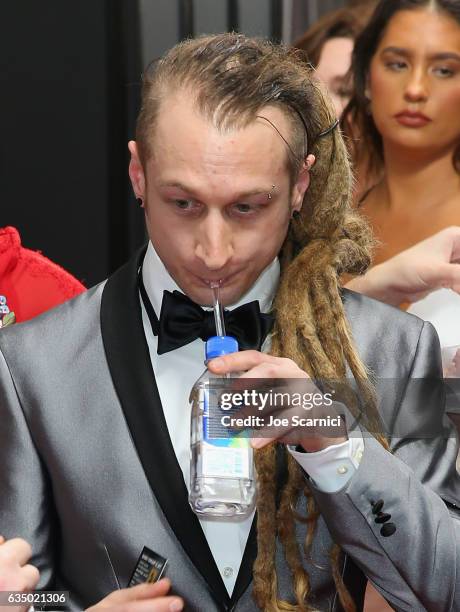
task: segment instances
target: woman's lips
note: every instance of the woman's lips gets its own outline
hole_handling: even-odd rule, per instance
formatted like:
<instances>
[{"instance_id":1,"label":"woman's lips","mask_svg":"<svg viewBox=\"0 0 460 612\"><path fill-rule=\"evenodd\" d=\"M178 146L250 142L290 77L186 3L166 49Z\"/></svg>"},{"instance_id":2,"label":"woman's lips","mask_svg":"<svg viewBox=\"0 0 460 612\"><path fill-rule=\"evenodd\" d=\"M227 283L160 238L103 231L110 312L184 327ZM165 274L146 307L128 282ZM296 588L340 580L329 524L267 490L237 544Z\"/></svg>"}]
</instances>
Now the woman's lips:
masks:
<instances>
[{"instance_id":1,"label":"woman's lips","mask_svg":"<svg viewBox=\"0 0 460 612\"><path fill-rule=\"evenodd\" d=\"M415 113L404 111L395 115L395 119L402 125L408 127L412 127L417 128L422 127L426 125L431 122L431 119L421 113Z\"/></svg>"}]
</instances>

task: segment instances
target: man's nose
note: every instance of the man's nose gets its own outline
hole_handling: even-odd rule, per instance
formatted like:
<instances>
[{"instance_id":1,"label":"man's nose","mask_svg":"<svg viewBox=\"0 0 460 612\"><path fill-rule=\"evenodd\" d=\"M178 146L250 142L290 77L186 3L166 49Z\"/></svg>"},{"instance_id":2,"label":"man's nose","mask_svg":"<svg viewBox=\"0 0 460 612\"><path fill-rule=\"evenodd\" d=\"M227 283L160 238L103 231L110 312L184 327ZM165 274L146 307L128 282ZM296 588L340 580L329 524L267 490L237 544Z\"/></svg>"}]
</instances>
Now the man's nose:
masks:
<instances>
[{"instance_id":1,"label":"man's nose","mask_svg":"<svg viewBox=\"0 0 460 612\"><path fill-rule=\"evenodd\" d=\"M416 67L409 73L405 88L404 97L406 101L410 103L423 102L428 98L429 92L428 76L422 66Z\"/></svg>"},{"instance_id":2,"label":"man's nose","mask_svg":"<svg viewBox=\"0 0 460 612\"><path fill-rule=\"evenodd\" d=\"M195 254L205 265L208 270L221 270L229 261L233 254L233 236L231 230L225 221L221 216L219 212L215 214L209 214L206 219L202 222L195 249Z\"/></svg>"}]
</instances>

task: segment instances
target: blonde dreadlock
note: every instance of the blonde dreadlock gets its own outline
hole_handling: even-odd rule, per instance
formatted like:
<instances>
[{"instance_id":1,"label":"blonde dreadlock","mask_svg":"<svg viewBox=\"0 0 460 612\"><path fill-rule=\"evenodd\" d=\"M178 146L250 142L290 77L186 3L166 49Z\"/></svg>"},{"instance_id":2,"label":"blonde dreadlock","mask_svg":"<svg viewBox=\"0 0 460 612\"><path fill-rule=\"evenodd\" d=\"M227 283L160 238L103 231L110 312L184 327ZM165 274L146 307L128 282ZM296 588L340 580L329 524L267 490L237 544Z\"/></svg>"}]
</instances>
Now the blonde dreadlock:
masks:
<instances>
[{"instance_id":1,"label":"blonde dreadlock","mask_svg":"<svg viewBox=\"0 0 460 612\"><path fill-rule=\"evenodd\" d=\"M292 134L287 145L292 186L309 152L316 156L316 162L300 216L293 220L281 254L281 278L274 305L276 318L271 350L272 355L290 358L315 379L342 382L341 392L353 410L354 400L346 381L347 366L359 388L366 409L363 422L372 432L378 431L378 417L368 374L355 349L341 300L338 277L343 273L361 273L369 265L372 240L367 224L351 209L351 172L345 147L339 129L323 134L334 121L333 107L301 57L293 50L236 34L224 34L185 41L172 49L158 62L151 65L143 79L142 107L137 122L136 136L141 160L144 164L153 151L155 126L160 106L170 93L187 87L193 94L196 108L219 129L244 127L259 117L263 108L269 105L279 107L290 120ZM258 554L254 567L254 597L259 608L271 612L289 610L301 612L314 609L309 605L310 582L296 537L296 521L300 520L308 524L304 549L307 553L312 543L319 513L298 464L287 455L288 475L277 510L275 473L276 444L256 453L258 480ZM291 571L296 604L280 600L278 596L275 556L277 536L283 545L286 561ZM331 552L332 574L343 606L347 612L356 608L342 580L339 568L340 550L335 546ZM306 496L308 515L300 518L295 509L300 493ZM381 443L387 447L385 439L378 436Z\"/></svg>"},{"instance_id":2,"label":"blonde dreadlock","mask_svg":"<svg viewBox=\"0 0 460 612\"><path fill-rule=\"evenodd\" d=\"M281 281L275 301L276 320L271 351L272 355L287 357L293 360L314 378L331 381L345 380L347 364L360 389L367 409L362 422L371 432L381 431L373 394L366 369L354 348L350 329L345 316L339 288L339 275L345 272L358 274L367 268L372 240L367 227L350 207L352 178L344 142L339 132L335 131L326 137L318 139L312 151L318 161L312 171L311 183L304 202L301 216L294 220L283 251ZM260 608L268 610L311 610L307 603L309 587L308 575L301 562L301 555L295 539L295 501L306 485L297 462L289 457L289 477L282 494L282 501L275 519L261 516L259 520L259 544L264 547L255 564L255 597ZM266 584L276 584L276 571L264 559L277 533L283 545L287 562L292 572L297 603L293 605L277 600L277 594L266 590ZM335 546L331 552L333 576L342 605L347 612L356 609L339 573L339 549ZM256 463L258 471L273 473L274 467L273 453L269 449L258 452ZM311 494L307 489L306 494L309 503L307 549L311 544L317 514ZM318 96L323 102L325 127L333 120L330 107L318 87ZM259 496L266 505L265 497L272 495L262 480ZM388 449L385 439L380 435L379 440Z\"/></svg>"}]
</instances>

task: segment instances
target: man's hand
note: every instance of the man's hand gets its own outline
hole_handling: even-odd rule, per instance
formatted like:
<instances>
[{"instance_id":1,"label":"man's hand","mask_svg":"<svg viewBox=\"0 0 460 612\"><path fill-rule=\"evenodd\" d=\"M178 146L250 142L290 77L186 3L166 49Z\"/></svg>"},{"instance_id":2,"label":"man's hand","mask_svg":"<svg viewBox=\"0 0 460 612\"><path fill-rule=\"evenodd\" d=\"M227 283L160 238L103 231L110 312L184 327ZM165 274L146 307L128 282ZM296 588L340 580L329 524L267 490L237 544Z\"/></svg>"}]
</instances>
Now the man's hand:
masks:
<instances>
[{"instance_id":1,"label":"man's hand","mask_svg":"<svg viewBox=\"0 0 460 612\"><path fill-rule=\"evenodd\" d=\"M28 563L32 553L30 545L24 540L17 538L7 541L0 535L0 591L18 591L25 592L34 590L39 580L39 573L38 569ZM0 609L10 612L21 612L28 609L29 606L23 607L5 607L1 606Z\"/></svg>"},{"instance_id":2,"label":"man's hand","mask_svg":"<svg viewBox=\"0 0 460 612\"><path fill-rule=\"evenodd\" d=\"M460 227L453 226L445 229L388 260L370 269L362 276L354 278L345 285L346 287L382 301L397 306L405 302L413 303L421 299L433 291L440 288L449 288L460 293L460 255Z\"/></svg>"},{"instance_id":3,"label":"man's hand","mask_svg":"<svg viewBox=\"0 0 460 612\"><path fill-rule=\"evenodd\" d=\"M167 596L171 586L170 580L164 578L154 584L147 583L138 585L134 587L114 591L98 603L85 611L88 612L97 612L107 610L114 612L178 612L182 610L184 606L183 600L176 596Z\"/></svg>"},{"instance_id":4,"label":"man's hand","mask_svg":"<svg viewBox=\"0 0 460 612\"><path fill-rule=\"evenodd\" d=\"M248 350L230 354L211 360L208 364L209 370L218 375L223 376L228 373L243 373L240 378L247 379L304 379L309 380L309 376L302 370L291 359L276 357L252 350ZM305 435L305 429L288 425L281 428L279 437L252 438L251 443L254 448L262 448L276 439L291 444L299 444L308 452L313 452L321 450L329 446L345 442L348 438L344 430L342 436L332 437L325 437L311 428L307 429L309 435ZM292 415L292 411L284 408L279 408L276 413L272 410L271 414L280 418ZM319 391L310 381L309 388L314 389L319 395ZM320 416L316 410L311 412L311 416ZM334 409L328 408L328 414L334 413ZM291 417L287 421L291 424ZM299 413L298 407L295 413ZM308 412L305 416L310 416Z\"/></svg>"}]
</instances>

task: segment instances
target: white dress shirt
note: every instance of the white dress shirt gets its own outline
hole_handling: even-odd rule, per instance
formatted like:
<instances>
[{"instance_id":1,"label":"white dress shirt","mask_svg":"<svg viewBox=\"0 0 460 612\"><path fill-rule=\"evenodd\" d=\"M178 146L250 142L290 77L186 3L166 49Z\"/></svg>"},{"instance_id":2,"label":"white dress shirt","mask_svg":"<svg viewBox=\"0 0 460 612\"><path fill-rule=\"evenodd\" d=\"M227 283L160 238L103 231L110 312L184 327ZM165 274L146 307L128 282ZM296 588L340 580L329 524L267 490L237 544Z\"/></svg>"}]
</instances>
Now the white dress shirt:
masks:
<instances>
[{"instance_id":1,"label":"white dress shirt","mask_svg":"<svg viewBox=\"0 0 460 612\"><path fill-rule=\"evenodd\" d=\"M190 458L190 413L189 394L195 382L204 371L205 343L200 339L162 355L157 355L157 337L153 333L149 320L141 299L143 324L151 360L169 434L186 485L189 490ZM327 492L337 491L349 481L359 464L364 445L362 439L351 438L346 442L335 445L315 453L303 453L289 450L318 487ZM199 517L200 523L229 594L233 592L234 587L253 519L253 514L244 520L215 520ZM164 290L172 291L180 289L171 277L150 242L143 263L142 275L146 291L155 312L159 318ZM258 299L261 312L269 313L279 280L279 263L276 258L262 273L254 285L231 309ZM269 339L261 349L267 351L269 346Z\"/></svg>"}]
</instances>

